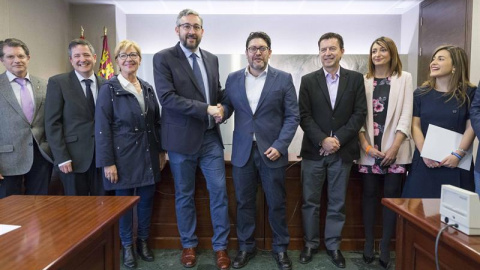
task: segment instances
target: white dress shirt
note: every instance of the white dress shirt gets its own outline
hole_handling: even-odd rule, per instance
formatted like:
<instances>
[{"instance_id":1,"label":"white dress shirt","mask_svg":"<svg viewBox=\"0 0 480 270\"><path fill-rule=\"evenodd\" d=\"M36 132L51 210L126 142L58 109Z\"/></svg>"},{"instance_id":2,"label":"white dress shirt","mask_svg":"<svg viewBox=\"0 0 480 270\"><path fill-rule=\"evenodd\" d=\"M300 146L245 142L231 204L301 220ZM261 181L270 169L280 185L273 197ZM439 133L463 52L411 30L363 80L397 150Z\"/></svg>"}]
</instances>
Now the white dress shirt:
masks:
<instances>
[{"instance_id":1,"label":"white dress shirt","mask_svg":"<svg viewBox=\"0 0 480 270\"><path fill-rule=\"evenodd\" d=\"M249 66L246 67L245 72L245 86L247 98L251 109L253 114L255 114L261 95L263 89L266 81L268 70L268 64L266 69L260 74L256 77L249 72ZM253 141L256 141L255 134L253 134Z\"/></svg>"}]
</instances>

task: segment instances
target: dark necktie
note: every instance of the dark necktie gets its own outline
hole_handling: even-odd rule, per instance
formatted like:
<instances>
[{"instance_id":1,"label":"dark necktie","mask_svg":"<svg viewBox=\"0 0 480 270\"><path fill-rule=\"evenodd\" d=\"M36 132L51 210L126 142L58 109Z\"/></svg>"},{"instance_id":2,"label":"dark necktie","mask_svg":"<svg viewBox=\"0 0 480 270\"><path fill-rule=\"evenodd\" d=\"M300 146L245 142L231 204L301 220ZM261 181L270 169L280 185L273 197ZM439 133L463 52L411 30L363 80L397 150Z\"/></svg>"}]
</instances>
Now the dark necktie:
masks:
<instances>
[{"instance_id":1,"label":"dark necktie","mask_svg":"<svg viewBox=\"0 0 480 270\"><path fill-rule=\"evenodd\" d=\"M208 103L207 98L203 78L201 72L197 59L198 56L194 53L193 52L190 56L192 59L192 66L193 72L198 84L199 84L200 88L205 99ZM210 129L214 127L214 123L213 118L210 116L208 116L208 129Z\"/></svg>"},{"instance_id":2,"label":"dark necktie","mask_svg":"<svg viewBox=\"0 0 480 270\"><path fill-rule=\"evenodd\" d=\"M27 79L25 78L14 78L15 82L19 84L21 87L20 93L21 101L21 106L24 113L26 117L29 122L32 122L34 111L34 106L32 98L28 90L27 85Z\"/></svg>"},{"instance_id":3,"label":"dark necktie","mask_svg":"<svg viewBox=\"0 0 480 270\"><path fill-rule=\"evenodd\" d=\"M94 115L95 109L95 104L93 95L91 87L92 80L88 79L85 79L83 80L86 86L86 97L88 106L91 111L92 115Z\"/></svg>"},{"instance_id":4,"label":"dark necktie","mask_svg":"<svg viewBox=\"0 0 480 270\"><path fill-rule=\"evenodd\" d=\"M192 67L194 75L201 90L204 97L206 98L206 96L203 78L201 72L199 65L197 61L197 55L194 53L193 53L189 56L191 57L193 62Z\"/></svg>"}]
</instances>

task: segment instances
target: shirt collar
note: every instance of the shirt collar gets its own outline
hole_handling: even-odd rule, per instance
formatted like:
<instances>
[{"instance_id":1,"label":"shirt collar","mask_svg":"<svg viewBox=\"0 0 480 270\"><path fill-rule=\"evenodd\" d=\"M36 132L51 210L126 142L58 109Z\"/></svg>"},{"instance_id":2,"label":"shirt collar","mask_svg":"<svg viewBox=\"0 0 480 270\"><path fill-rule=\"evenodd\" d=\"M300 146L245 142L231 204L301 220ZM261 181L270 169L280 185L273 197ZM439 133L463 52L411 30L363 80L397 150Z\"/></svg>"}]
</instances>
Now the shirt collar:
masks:
<instances>
[{"instance_id":1,"label":"shirt collar","mask_svg":"<svg viewBox=\"0 0 480 270\"><path fill-rule=\"evenodd\" d=\"M120 72L117 77L119 81L123 88L127 88L130 84L133 86L133 84L125 78L123 76Z\"/></svg>"},{"instance_id":2,"label":"shirt collar","mask_svg":"<svg viewBox=\"0 0 480 270\"><path fill-rule=\"evenodd\" d=\"M199 48L198 46L195 52L193 52L189 49L183 46L183 45L181 42L179 43L182 50L187 58L187 59L190 58L191 54L196 54L199 59L203 58L201 57L201 53L199 52Z\"/></svg>"},{"instance_id":3,"label":"shirt collar","mask_svg":"<svg viewBox=\"0 0 480 270\"><path fill-rule=\"evenodd\" d=\"M93 83L96 83L96 79L95 74L94 72L90 77L86 78L85 78L75 70L75 73L79 81L81 82L85 79L89 79L92 80Z\"/></svg>"},{"instance_id":4,"label":"shirt collar","mask_svg":"<svg viewBox=\"0 0 480 270\"><path fill-rule=\"evenodd\" d=\"M265 76L267 75L269 66L267 63L267 67L265 69L258 77ZM249 67L247 64L247 68L246 66L244 73L245 71L245 76L254 76L250 73L249 68Z\"/></svg>"},{"instance_id":5,"label":"shirt collar","mask_svg":"<svg viewBox=\"0 0 480 270\"><path fill-rule=\"evenodd\" d=\"M341 67L339 67L336 72L335 74L335 78L333 79L330 77L329 76L330 73L329 73L324 70L325 75L326 79L331 79L329 80L335 81L338 77L339 79L340 68Z\"/></svg>"},{"instance_id":6,"label":"shirt collar","mask_svg":"<svg viewBox=\"0 0 480 270\"><path fill-rule=\"evenodd\" d=\"M9 71L7 69L6 74L9 81L10 82L14 81L14 79L19 78L13 74ZM25 77L28 81L31 81L29 75L28 71Z\"/></svg>"}]
</instances>

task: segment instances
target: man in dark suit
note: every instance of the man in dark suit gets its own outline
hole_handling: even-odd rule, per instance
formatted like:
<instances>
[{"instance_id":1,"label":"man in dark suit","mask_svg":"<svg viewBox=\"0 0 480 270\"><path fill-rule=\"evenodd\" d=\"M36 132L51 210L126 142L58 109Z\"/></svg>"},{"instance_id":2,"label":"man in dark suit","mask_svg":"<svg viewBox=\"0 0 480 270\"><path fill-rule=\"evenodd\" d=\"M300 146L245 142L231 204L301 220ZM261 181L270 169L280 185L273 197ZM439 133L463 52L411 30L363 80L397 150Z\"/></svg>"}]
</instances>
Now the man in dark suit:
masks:
<instances>
[{"instance_id":1,"label":"man in dark suit","mask_svg":"<svg viewBox=\"0 0 480 270\"><path fill-rule=\"evenodd\" d=\"M210 210L214 233L212 240L213 248L216 253L216 264L219 269L228 269L230 265L230 260L226 251L230 225L228 214L228 203L226 187L223 145L219 128L213 116L220 120L223 115L223 108L217 104L222 98L221 86L219 81L218 64L218 57L198 47L204 31L202 19L197 12L186 8L180 12L177 18L175 30L180 40L176 46L163 50L155 54L153 61L156 90L162 107L161 123L162 127L162 146L168 153L170 166L175 182L175 193L177 222L183 248L181 263L186 267L192 267L198 262L195 249L198 244L198 240L195 234L196 224L196 214L194 198L196 166L200 166L205 177L210 197Z\"/></svg>"},{"instance_id":2,"label":"man in dark suit","mask_svg":"<svg viewBox=\"0 0 480 270\"><path fill-rule=\"evenodd\" d=\"M231 73L227 78L224 102L225 114L229 116L235 111L235 124L232 154L233 176L237 205L237 233L239 245L239 251L233 263L233 268L242 268L256 255L256 249L254 236L256 216L256 195L259 177L265 193L268 207L269 219L273 234L273 242L272 253L280 270L292 269L292 263L287 254L287 249L289 242L289 235L287 227L286 214L285 169L288 163L288 148L294 136L299 123L299 116L296 93L291 74L282 71L269 66L268 62L271 54L271 39L265 32L253 32L247 37L245 54L249 65L244 69Z\"/></svg>"},{"instance_id":3,"label":"man in dark suit","mask_svg":"<svg viewBox=\"0 0 480 270\"><path fill-rule=\"evenodd\" d=\"M51 77L48 82L46 99L45 114L46 135L54 156L54 165L59 167L60 175L64 188L65 195L105 195L101 174L101 169L97 169L95 165L94 114L98 90L105 80L94 74L94 66L96 62L96 55L92 46L88 41L81 39L75 39L69 43L69 58L74 70L68 73L61 74Z\"/></svg>"},{"instance_id":4,"label":"man in dark suit","mask_svg":"<svg viewBox=\"0 0 480 270\"><path fill-rule=\"evenodd\" d=\"M470 109L470 116L471 124L474 130L478 140L479 137L480 139L480 80L476 88L474 99L472 102ZM475 191L480 197L480 153L480 144L477 149L477 154L475 164L474 176L475 184Z\"/></svg>"},{"instance_id":5,"label":"man in dark suit","mask_svg":"<svg viewBox=\"0 0 480 270\"><path fill-rule=\"evenodd\" d=\"M319 216L320 202L323 184L327 181L328 202L325 229L325 242L327 253L338 268L345 268L345 260L340 250L341 234L345 220L345 199L349 175L353 160L359 158L358 133L365 120L367 110L363 74L340 67L340 60L344 53L343 38L337 33L325 33L319 40L320 59L323 66L320 70L313 72L302 77L299 96L299 104L301 120L300 124L304 132L301 150L302 162L303 200L302 210L305 246L300 255L300 263L309 263L312 259L312 254L316 252L320 243L319 228Z\"/></svg>"},{"instance_id":6,"label":"man in dark suit","mask_svg":"<svg viewBox=\"0 0 480 270\"><path fill-rule=\"evenodd\" d=\"M7 71L0 75L0 106L1 110L0 117L0 199L12 195L22 194L22 183L24 183L26 195L47 195L52 169L51 151L45 138L44 121L44 105L46 89L46 84L44 80L29 74L27 69L30 58L29 49L23 41L13 38L0 41L0 59Z\"/></svg>"}]
</instances>

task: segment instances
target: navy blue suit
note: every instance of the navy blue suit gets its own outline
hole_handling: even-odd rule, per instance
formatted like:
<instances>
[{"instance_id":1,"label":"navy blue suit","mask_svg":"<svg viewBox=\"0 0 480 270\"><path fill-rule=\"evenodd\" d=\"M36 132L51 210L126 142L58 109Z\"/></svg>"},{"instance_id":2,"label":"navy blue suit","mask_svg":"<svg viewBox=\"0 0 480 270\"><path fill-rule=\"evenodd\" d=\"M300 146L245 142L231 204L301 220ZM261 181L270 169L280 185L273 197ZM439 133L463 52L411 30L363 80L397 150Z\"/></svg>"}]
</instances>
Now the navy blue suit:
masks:
<instances>
[{"instance_id":1,"label":"navy blue suit","mask_svg":"<svg viewBox=\"0 0 480 270\"><path fill-rule=\"evenodd\" d=\"M235 121L232 156L233 174L237 204L237 232L240 250L251 252L255 247L254 233L255 229L255 201L259 175L265 193L269 211L269 221L274 235L273 244L273 251L277 253L286 251L289 241L289 236L286 221L285 194L285 167L288 163L288 148L299 124L299 113L295 88L290 74L268 66L266 78L255 113L253 113L247 98L245 83L245 69L234 72L228 76L223 104L225 108L225 114L229 117L235 110ZM281 153L281 157L273 162L263 153L271 146ZM256 142L252 142L254 133Z\"/></svg>"},{"instance_id":2,"label":"navy blue suit","mask_svg":"<svg viewBox=\"0 0 480 270\"><path fill-rule=\"evenodd\" d=\"M197 166L200 167L205 177L210 197L210 211L214 233L212 241L214 251L225 250L227 246L228 236L230 228L228 213L228 201L226 187L223 145L218 125L208 130L208 118L207 111L208 105L216 105L222 99L222 94L218 70L218 57L204 50L198 49L201 57L198 61L202 61L207 73L208 85L208 91L210 98L210 104L206 100L203 92L198 84L186 54L178 42L177 45L156 53L153 59L155 86L162 107L161 130L162 148L168 151L170 167L174 178L177 222L183 248L197 247L199 238L195 235L196 221L196 214L194 198L195 194L195 174Z\"/></svg>"},{"instance_id":3,"label":"navy blue suit","mask_svg":"<svg viewBox=\"0 0 480 270\"><path fill-rule=\"evenodd\" d=\"M478 139L480 136L480 87L478 87L477 87L475 91L475 93L470 109L470 119L472 127ZM476 158L474 171L475 187L475 191L480 197L480 156L478 153L480 153L480 144L478 149L477 147L477 155ZM479 86L480 86L480 81L478 85Z\"/></svg>"}]
</instances>

